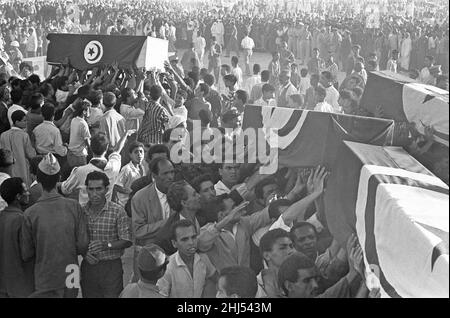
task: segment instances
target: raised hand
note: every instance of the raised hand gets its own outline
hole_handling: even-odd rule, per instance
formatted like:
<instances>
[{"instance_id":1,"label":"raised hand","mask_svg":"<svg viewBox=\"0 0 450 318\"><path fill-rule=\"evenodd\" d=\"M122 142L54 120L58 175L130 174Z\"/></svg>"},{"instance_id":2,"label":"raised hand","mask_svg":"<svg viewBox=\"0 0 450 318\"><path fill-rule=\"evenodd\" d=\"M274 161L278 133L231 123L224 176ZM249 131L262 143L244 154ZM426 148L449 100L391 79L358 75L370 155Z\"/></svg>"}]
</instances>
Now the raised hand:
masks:
<instances>
[{"instance_id":1,"label":"raised hand","mask_svg":"<svg viewBox=\"0 0 450 318\"><path fill-rule=\"evenodd\" d=\"M308 194L309 193L322 194L324 191L324 183L325 179L328 175L328 173L325 168L325 167L318 166L309 176L307 183Z\"/></svg>"},{"instance_id":2,"label":"raised hand","mask_svg":"<svg viewBox=\"0 0 450 318\"><path fill-rule=\"evenodd\" d=\"M348 258L350 269L350 271L353 271L364 277L364 271L363 252L361 247L358 242L356 235L352 233L348 240L347 241L347 246L346 246Z\"/></svg>"}]
</instances>

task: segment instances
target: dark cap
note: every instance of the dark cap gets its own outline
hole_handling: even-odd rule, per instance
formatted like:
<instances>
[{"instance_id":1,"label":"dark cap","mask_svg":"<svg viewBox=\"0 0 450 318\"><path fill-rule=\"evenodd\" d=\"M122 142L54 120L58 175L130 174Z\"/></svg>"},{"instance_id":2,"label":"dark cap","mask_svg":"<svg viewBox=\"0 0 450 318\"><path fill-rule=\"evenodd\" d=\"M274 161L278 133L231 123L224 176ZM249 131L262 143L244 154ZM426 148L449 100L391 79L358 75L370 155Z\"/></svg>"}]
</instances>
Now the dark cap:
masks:
<instances>
[{"instance_id":1,"label":"dark cap","mask_svg":"<svg viewBox=\"0 0 450 318\"><path fill-rule=\"evenodd\" d=\"M150 244L150 245L142 247L138 255L137 262L137 266L140 270L148 272L150 271L154 271L166 264L166 255L164 251L158 246L154 244Z\"/></svg>"}]
</instances>

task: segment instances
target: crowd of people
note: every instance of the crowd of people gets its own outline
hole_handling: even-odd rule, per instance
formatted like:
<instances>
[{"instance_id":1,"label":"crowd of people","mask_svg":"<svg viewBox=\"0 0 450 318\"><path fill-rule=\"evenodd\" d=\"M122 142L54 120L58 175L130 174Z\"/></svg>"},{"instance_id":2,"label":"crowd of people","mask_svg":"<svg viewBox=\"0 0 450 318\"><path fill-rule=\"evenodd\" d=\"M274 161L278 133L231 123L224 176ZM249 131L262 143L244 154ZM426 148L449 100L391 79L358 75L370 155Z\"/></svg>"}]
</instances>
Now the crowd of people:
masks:
<instances>
[{"instance_id":1,"label":"crowd of people","mask_svg":"<svg viewBox=\"0 0 450 318\"><path fill-rule=\"evenodd\" d=\"M200 297L289 298L327 297L381 297L379 288L366 287L362 249L355 235L351 235L346 243L336 241L328 229L323 198L329 171L324 167L297 169L280 166L275 174L261 174L257 164L217 161L213 163L177 163L175 148L195 153L192 130L221 130L221 143L233 143L242 131L242 116L247 104L283 107L381 118L382 112L371 114L359 104L370 71L386 70L403 73L423 83L437 86L448 91L448 12L435 15L434 20L425 22L424 13L411 17L381 14L380 29L367 29L363 15L356 12L344 1L324 2L306 11L287 12L281 7L240 3L232 10L217 8L210 2L197 2L189 6L177 1L108 2L98 1L79 2L63 1L1 2L0 77L0 297L77 297L78 286L67 286L67 266L80 264L81 296L88 297L196 298ZM70 60L53 67L47 78L40 78L23 59L46 54L46 35L51 32L132 35L148 35L168 39L171 56L164 70L156 71L119 67L117 63L80 71L71 67ZM412 130L406 146L412 153L422 155L434 145L432 127L427 127L424 137ZM124 286L122 256L128 248L133 248L133 278ZM252 63L253 51L271 53L269 66ZM448 161L433 170L448 183ZM222 58L231 54L231 66L222 62ZM345 80L338 80L343 71Z\"/></svg>"}]
</instances>

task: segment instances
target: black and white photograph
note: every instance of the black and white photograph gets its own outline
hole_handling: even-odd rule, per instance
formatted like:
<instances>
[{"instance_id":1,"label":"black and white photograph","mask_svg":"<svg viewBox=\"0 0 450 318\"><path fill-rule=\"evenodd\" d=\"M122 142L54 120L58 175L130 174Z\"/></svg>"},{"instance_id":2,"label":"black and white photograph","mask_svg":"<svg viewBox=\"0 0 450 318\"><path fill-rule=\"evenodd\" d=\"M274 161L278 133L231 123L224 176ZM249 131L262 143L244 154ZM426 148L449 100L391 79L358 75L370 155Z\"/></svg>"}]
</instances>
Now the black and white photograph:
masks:
<instances>
[{"instance_id":1,"label":"black and white photograph","mask_svg":"<svg viewBox=\"0 0 450 318\"><path fill-rule=\"evenodd\" d=\"M276 304L292 298L449 298L449 0L0 0L0 298L175 298L167 312L203 315L278 312ZM209 305L207 299L243 298L243 302L222 301L220 306Z\"/></svg>"}]
</instances>

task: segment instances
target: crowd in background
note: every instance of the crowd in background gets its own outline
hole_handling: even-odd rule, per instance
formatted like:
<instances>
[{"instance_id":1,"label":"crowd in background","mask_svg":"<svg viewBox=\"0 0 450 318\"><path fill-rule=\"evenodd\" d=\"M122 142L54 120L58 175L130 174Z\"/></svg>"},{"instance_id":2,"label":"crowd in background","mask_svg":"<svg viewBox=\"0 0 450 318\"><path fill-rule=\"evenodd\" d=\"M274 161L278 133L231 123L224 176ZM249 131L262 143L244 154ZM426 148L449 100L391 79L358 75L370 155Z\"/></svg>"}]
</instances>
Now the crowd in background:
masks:
<instances>
[{"instance_id":1,"label":"crowd in background","mask_svg":"<svg viewBox=\"0 0 450 318\"><path fill-rule=\"evenodd\" d=\"M281 167L272 175L261 174L256 164L220 163L173 163L171 154L176 146L194 153L191 133L198 123L202 131L218 128L222 133L222 143L233 143L242 131L242 115L247 104L284 107L382 118L382 110L373 115L359 105L369 72L387 69L448 90L448 12L436 11L432 18L418 6L413 17L396 16L393 10L381 14L380 29L367 28L365 15L355 12L354 4L338 1L312 6L309 11L286 11L286 7L239 3L234 10L218 8L211 2L196 2L190 6L176 1L88 1L75 7L71 1L9 2L0 3L1 39L0 98L0 297L75 297L79 291L66 285L66 265L77 264L81 254L81 290L83 297L274 297L379 297L380 289L365 286L362 250L355 236L349 236L347 243L337 242L327 228L323 196L329 171L322 167L296 170ZM53 68L47 78L39 78L23 59L46 54L46 36L49 32L124 35L150 35L168 40L171 57L160 72L106 65L83 72L72 68L69 60ZM404 146L415 156L422 156L435 146L432 127L427 127L424 137L406 123L397 123L406 137ZM133 247L133 279L124 287L122 257L125 250ZM448 183L448 157L431 162L430 169ZM253 51L271 53L269 66L252 63ZM231 65L222 62L222 58L231 54ZM338 74L343 72L345 79L339 80Z\"/></svg>"}]
</instances>

